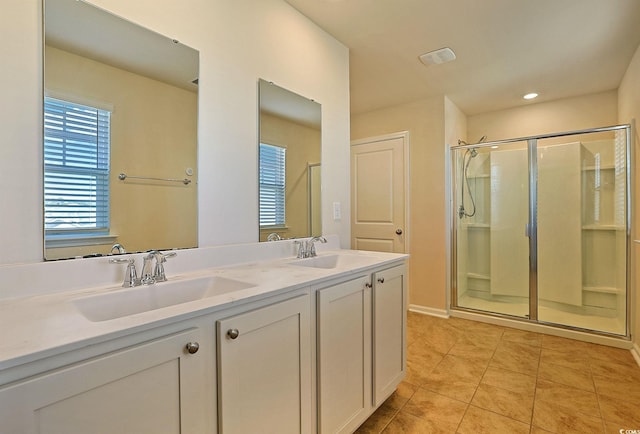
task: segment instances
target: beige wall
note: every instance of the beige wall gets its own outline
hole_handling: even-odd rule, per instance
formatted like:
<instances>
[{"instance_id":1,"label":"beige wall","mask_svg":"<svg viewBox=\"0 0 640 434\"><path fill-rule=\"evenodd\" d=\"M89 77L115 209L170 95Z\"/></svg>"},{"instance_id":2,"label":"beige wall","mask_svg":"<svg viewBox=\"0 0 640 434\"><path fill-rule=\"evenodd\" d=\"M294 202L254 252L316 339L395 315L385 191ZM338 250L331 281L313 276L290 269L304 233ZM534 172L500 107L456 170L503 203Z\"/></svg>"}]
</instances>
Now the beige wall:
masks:
<instances>
[{"instance_id":1,"label":"beige wall","mask_svg":"<svg viewBox=\"0 0 640 434\"><path fill-rule=\"evenodd\" d=\"M309 223L308 164L320 163L321 141L321 135L320 130L299 124L283 118L264 113L260 114L260 138L262 143L286 147L286 211L286 228L282 230L260 230L260 240L265 241L269 233L276 232L283 238L306 237L310 234Z\"/></svg>"},{"instance_id":2,"label":"beige wall","mask_svg":"<svg viewBox=\"0 0 640 434\"><path fill-rule=\"evenodd\" d=\"M624 76L618 91L618 122L623 123L629 123L640 118L640 46L639 46ZM640 269L640 244L633 244L632 251L632 283L633 305L632 309L634 321L632 325L632 337L636 347L640 346L640 296L638 296L638 278L635 272ZM640 141L636 123L634 131L634 148L635 154L634 167L635 172L632 189L633 198L632 239L640 238L638 230L640 223L640 211L637 195L640 190L640 153L637 148Z\"/></svg>"},{"instance_id":3,"label":"beige wall","mask_svg":"<svg viewBox=\"0 0 640 434\"><path fill-rule=\"evenodd\" d=\"M46 91L55 96L83 98L114 107L111 118L111 188L110 195L111 217L111 233L117 235L117 242L123 244L128 251L182 247L193 247L197 245L197 173L191 177L192 184L128 180L124 182L117 179L121 171L129 175L165 178L188 178L184 171L188 168L197 169L197 93L185 90L52 47L46 47ZM91 246L76 254L109 253L110 246ZM46 257L54 258L57 254L48 248ZM61 254L68 256L67 248Z\"/></svg>"},{"instance_id":4,"label":"beige wall","mask_svg":"<svg viewBox=\"0 0 640 434\"><path fill-rule=\"evenodd\" d=\"M425 100L351 116L351 139L355 140L409 130L410 152L410 183L409 243L409 303L436 309L446 309L447 258L446 245L445 166L444 97L440 96Z\"/></svg>"},{"instance_id":5,"label":"beige wall","mask_svg":"<svg viewBox=\"0 0 640 434\"><path fill-rule=\"evenodd\" d=\"M617 95L616 90L547 102L529 104L514 108L470 116L467 120L467 134L470 140L474 142L486 134L489 141L529 136L613 125L618 124L617 111Z\"/></svg>"}]
</instances>

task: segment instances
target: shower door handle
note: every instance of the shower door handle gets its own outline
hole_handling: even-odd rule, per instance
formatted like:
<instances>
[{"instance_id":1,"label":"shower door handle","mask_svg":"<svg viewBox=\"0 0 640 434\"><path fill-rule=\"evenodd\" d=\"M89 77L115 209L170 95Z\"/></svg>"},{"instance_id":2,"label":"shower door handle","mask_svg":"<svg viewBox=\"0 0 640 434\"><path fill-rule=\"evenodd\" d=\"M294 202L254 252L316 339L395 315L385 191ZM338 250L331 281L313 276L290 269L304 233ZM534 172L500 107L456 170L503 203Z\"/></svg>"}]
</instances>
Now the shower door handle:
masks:
<instances>
[{"instance_id":1,"label":"shower door handle","mask_svg":"<svg viewBox=\"0 0 640 434\"><path fill-rule=\"evenodd\" d=\"M527 222L527 224L525 224L525 236L529 238L531 237L530 230L530 226Z\"/></svg>"}]
</instances>

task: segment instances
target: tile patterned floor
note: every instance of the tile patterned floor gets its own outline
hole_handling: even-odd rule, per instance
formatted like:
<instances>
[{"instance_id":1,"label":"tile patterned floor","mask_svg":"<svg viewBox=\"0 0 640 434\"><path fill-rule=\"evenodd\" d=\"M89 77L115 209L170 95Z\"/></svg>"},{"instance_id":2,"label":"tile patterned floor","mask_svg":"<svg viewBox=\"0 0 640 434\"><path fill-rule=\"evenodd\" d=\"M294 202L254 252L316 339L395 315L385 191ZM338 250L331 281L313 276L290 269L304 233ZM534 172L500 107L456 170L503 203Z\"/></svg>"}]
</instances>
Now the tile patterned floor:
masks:
<instances>
[{"instance_id":1,"label":"tile patterned floor","mask_svg":"<svg viewBox=\"0 0 640 434\"><path fill-rule=\"evenodd\" d=\"M506 433L618 433L622 430L640 430L640 369L629 351L455 318L444 319L409 312L408 334L407 377L393 395L358 429L357 433L421 433Z\"/></svg>"}]
</instances>

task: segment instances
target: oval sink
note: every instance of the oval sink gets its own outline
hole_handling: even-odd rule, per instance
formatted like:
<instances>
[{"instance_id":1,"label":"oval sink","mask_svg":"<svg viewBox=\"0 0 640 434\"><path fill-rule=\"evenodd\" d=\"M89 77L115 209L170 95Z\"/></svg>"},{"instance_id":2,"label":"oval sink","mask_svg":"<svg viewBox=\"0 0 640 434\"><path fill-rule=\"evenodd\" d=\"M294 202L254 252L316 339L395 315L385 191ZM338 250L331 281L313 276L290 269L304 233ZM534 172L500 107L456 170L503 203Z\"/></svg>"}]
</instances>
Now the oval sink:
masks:
<instances>
[{"instance_id":1,"label":"oval sink","mask_svg":"<svg viewBox=\"0 0 640 434\"><path fill-rule=\"evenodd\" d=\"M152 285L116 290L96 295L78 298L71 301L76 307L89 321L98 322L113 319L193 301L252 287L256 285L240 281L217 276L209 276L199 278L180 280L175 280L158 283Z\"/></svg>"},{"instance_id":2,"label":"oval sink","mask_svg":"<svg viewBox=\"0 0 640 434\"><path fill-rule=\"evenodd\" d=\"M315 268L331 269L338 268L345 268L345 269L368 265L372 262L372 259L365 256L350 255L342 254L335 254L331 255L326 255L296 260L289 263L291 265Z\"/></svg>"}]
</instances>

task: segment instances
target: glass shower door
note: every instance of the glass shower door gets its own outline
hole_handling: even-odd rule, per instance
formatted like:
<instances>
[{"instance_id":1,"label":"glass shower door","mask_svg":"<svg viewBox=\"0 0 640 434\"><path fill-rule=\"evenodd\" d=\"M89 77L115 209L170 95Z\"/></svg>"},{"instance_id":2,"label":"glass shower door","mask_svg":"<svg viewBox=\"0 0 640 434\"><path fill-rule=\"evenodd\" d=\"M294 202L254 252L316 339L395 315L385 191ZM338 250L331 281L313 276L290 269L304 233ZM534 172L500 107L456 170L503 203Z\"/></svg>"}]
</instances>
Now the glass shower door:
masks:
<instances>
[{"instance_id":1,"label":"glass shower door","mask_svg":"<svg viewBox=\"0 0 640 434\"><path fill-rule=\"evenodd\" d=\"M529 190L527 141L521 141L498 146L461 148L452 150L455 166L454 177L456 181L454 201L456 213L455 244L455 305L460 308L487 311L499 314L527 318L529 313L529 240L525 231L529 218Z\"/></svg>"},{"instance_id":2,"label":"glass shower door","mask_svg":"<svg viewBox=\"0 0 640 434\"><path fill-rule=\"evenodd\" d=\"M573 138L537 140L537 242L538 254L537 277L538 321L621 335L626 335L627 223L627 158L626 129L581 135Z\"/></svg>"}]
</instances>

